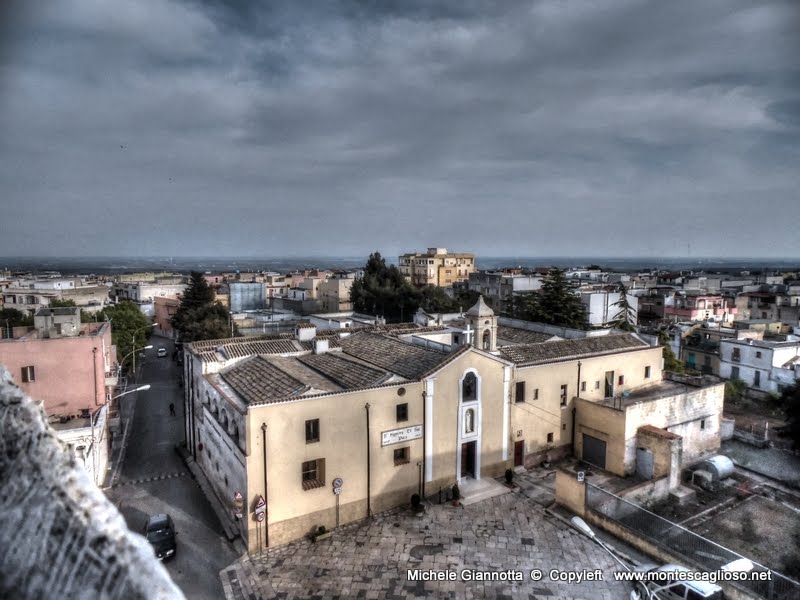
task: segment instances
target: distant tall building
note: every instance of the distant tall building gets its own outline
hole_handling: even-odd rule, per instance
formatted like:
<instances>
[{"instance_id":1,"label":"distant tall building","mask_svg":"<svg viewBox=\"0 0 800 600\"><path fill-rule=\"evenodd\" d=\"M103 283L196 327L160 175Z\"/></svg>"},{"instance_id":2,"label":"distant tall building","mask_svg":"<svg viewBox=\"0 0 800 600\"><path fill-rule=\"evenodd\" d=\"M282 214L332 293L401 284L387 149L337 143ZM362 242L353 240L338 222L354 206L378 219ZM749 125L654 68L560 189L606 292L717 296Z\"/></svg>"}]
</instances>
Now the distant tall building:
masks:
<instances>
[{"instance_id":1,"label":"distant tall building","mask_svg":"<svg viewBox=\"0 0 800 600\"><path fill-rule=\"evenodd\" d=\"M447 248L428 248L426 253L410 253L399 256L399 267L402 274L415 286L422 287L429 285L444 287L451 287L454 283L468 281L470 273L475 272L475 255L471 253L448 253Z\"/></svg>"}]
</instances>

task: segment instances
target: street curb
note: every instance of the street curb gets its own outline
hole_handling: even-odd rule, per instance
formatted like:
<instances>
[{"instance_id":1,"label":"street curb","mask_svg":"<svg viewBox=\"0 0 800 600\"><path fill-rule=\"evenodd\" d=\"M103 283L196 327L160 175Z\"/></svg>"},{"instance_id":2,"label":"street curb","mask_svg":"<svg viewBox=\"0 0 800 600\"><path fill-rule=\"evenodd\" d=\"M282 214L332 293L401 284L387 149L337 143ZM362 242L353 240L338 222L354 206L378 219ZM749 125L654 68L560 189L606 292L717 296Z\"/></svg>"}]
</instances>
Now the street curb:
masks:
<instances>
[{"instance_id":1,"label":"street curb","mask_svg":"<svg viewBox=\"0 0 800 600\"><path fill-rule=\"evenodd\" d=\"M203 493L209 502L223 528L228 542L232 543L237 552L246 553L240 533L235 529L228 512L219 498L208 480L194 459L185 447L179 444L175 446L175 450L200 486Z\"/></svg>"}]
</instances>

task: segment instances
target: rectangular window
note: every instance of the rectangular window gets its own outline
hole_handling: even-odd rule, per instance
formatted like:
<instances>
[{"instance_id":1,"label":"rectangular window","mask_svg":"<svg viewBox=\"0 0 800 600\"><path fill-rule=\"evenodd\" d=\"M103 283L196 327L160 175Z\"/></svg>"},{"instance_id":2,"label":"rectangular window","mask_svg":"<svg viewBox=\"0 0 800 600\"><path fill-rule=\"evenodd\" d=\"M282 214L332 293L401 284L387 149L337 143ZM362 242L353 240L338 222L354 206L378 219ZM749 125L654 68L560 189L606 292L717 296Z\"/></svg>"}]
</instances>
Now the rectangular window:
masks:
<instances>
[{"instance_id":1,"label":"rectangular window","mask_svg":"<svg viewBox=\"0 0 800 600\"><path fill-rule=\"evenodd\" d=\"M740 361L740 349L738 348L733 348L731 359L734 361Z\"/></svg>"},{"instance_id":2,"label":"rectangular window","mask_svg":"<svg viewBox=\"0 0 800 600\"><path fill-rule=\"evenodd\" d=\"M539 398L539 389L537 388L535 388L533 394L533 400L538 400Z\"/></svg>"},{"instance_id":3,"label":"rectangular window","mask_svg":"<svg viewBox=\"0 0 800 600\"><path fill-rule=\"evenodd\" d=\"M595 383L595 390L599 390L600 388L600 382L598 379Z\"/></svg>"},{"instance_id":4,"label":"rectangular window","mask_svg":"<svg viewBox=\"0 0 800 600\"><path fill-rule=\"evenodd\" d=\"M404 464L410 463L410 447L402 447L394 450L394 465L397 466Z\"/></svg>"},{"instance_id":5,"label":"rectangular window","mask_svg":"<svg viewBox=\"0 0 800 600\"><path fill-rule=\"evenodd\" d=\"M756 354L756 358L760 358L762 357L762 353L759 351L757 351Z\"/></svg>"},{"instance_id":6,"label":"rectangular window","mask_svg":"<svg viewBox=\"0 0 800 600\"><path fill-rule=\"evenodd\" d=\"M324 474L325 459L314 459L316 460L306 461L302 463L302 485L304 490L308 490L324 486L325 482L325 472Z\"/></svg>"},{"instance_id":7,"label":"rectangular window","mask_svg":"<svg viewBox=\"0 0 800 600\"><path fill-rule=\"evenodd\" d=\"M649 379L651 376L651 368L650 366L646 366L645 368L644 375L645 379Z\"/></svg>"},{"instance_id":8,"label":"rectangular window","mask_svg":"<svg viewBox=\"0 0 800 600\"><path fill-rule=\"evenodd\" d=\"M624 384L624 377L625 376L622 375L618 376L618 385L620 385L620 386Z\"/></svg>"},{"instance_id":9,"label":"rectangular window","mask_svg":"<svg viewBox=\"0 0 800 600\"><path fill-rule=\"evenodd\" d=\"M22 374L22 382L24 383L35 382L35 371L34 366L27 366L21 368Z\"/></svg>"},{"instance_id":10,"label":"rectangular window","mask_svg":"<svg viewBox=\"0 0 800 600\"><path fill-rule=\"evenodd\" d=\"M551 432L547 434L547 442L548 444L553 443L554 439L554 433Z\"/></svg>"},{"instance_id":11,"label":"rectangular window","mask_svg":"<svg viewBox=\"0 0 800 600\"><path fill-rule=\"evenodd\" d=\"M525 382L524 381L520 382L516 382L515 391L515 402L519 403L524 402L525 398Z\"/></svg>"},{"instance_id":12,"label":"rectangular window","mask_svg":"<svg viewBox=\"0 0 800 600\"><path fill-rule=\"evenodd\" d=\"M560 395L560 402L561 406L565 406L567 403L567 390L568 386L566 384L562 385L561 384Z\"/></svg>"},{"instance_id":13,"label":"rectangular window","mask_svg":"<svg viewBox=\"0 0 800 600\"><path fill-rule=\"evenodd\" d=\"M754 387L760 387L760 371L755 371L754 374L754 379L753 383Z\"/></svg>"},{"instance_id":14,"label":"rectangular window","mask_svg":"<svg viewBox=\"0 0 800 600\"><path fill-rule=\"evenodd\" d=\"M731 379L739 379L740 375L739 367L732 367L731 372Z\"/></svg>"},{"instance_id":15,"label":"rectangular window","mask_svg":"<svg viewBox=\"0 0 800 600\"><path fill-rule=\"evenodd\" d=\"M403 403L401 404L397 404L396 409L396 418L397 422L408 421L408 403Z\"/></svg>"},{"instance_id":16,"label":"rectangular window","mask_svg":"<svg viewBox=\"0 0 800 600\"><path fill-rule=\"evenodd\" d=\"M305 435L306 443L310 443L319 442L320 440L319 419L314 419L310 420L305 420Z\"/></svg>"},{"instance_id":17,"label":"rectangular window","mask_svg":"<svg viewBox=\"0 0 800 600\"><path fill-rule=\"evenodd\" d=\"M581 382L581 391L584 392L586 391L586 381L582 381L584 382Z\"/></svg>"},{"instance_id":18,"label":"rectangular window","mask_svg":"<svg viewBox=\"0 0 800 600\"><path fill-rule=\"evenodd\" d=\"M705 429L705 419L702 419L700 422L700 429L703 430Z\"/></svg>"}]
</instances>

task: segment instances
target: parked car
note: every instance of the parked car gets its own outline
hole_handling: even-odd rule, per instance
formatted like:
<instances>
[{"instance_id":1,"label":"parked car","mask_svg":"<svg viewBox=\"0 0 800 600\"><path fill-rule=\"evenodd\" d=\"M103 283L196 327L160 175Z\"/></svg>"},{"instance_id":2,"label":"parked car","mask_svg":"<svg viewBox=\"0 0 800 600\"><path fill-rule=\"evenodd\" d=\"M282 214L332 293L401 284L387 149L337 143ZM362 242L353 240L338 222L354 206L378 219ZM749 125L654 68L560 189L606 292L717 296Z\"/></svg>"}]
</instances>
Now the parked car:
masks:
<instances>
[{"instance_id":1,"label":"parked car","mask_svg":"<svg viewBox=\"0 0 800 600\"><path fill-rule=\"evenodd\" d=\"M638 581L630 595L631 600L649 600L653 599L666 600L723 600L723 589L719 585L706 581L702 581L670 579L665 578L651 581ZM690 571L686 567L675 564L667 564L660 566L645 564L636 568L636 571L648 573L655 572L663 572Z\"/></svg>"},{"instance_id":2,"label":"parked car","mask_svg":"<svg viewBox=\"0 0 800 600\"><path fill-rule=\"evenodd\" d=\"M176 533L173 521L169 515L165 514L156 514L149 518L144 527L144 535L153 547L156 554L157 558L161 560L173 557L176 552Z\"/></svg>"},{"instance_id":3,"label":"parked car","mask_svg":"<svg viewBox=\"0 0 800 600\"><path fill-rule=\"evenodd\" d=\"M157 355L160 359L160 357L166 357L167 355L167 351L165 347L159 347L157 353Z\"/></svg>"}]
</instances>

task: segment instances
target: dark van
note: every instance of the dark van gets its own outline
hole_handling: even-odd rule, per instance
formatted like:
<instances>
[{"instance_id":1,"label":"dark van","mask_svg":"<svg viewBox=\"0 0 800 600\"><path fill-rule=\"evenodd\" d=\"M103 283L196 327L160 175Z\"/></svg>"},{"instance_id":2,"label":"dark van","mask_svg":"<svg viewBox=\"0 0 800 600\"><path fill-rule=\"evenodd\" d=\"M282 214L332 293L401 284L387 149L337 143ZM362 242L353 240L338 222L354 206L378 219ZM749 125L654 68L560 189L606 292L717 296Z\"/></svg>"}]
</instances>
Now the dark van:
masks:
<instances>
[{"instance_id":1,"label":"dark van","mask_svg":"<svg viewBox=\"0 0 800 600\"><path fill-rule=\"evenodd\" d=\"M144 535L153 547L158 559L162 560L174 556L176 552L176 533L173 521L169 515L165 514L158 514L150 517L146 523L144 529Z\"/></svg>"}]
</instances>

